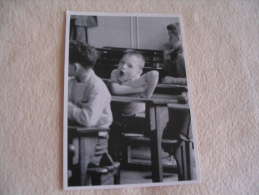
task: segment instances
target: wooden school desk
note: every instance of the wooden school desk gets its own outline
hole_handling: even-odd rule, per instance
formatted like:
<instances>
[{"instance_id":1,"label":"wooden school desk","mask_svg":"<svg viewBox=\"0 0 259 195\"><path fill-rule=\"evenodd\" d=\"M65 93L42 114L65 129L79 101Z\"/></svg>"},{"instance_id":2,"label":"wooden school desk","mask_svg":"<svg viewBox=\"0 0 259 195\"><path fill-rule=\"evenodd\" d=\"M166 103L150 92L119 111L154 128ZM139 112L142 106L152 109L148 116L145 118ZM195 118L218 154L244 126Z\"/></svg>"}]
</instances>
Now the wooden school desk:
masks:
<instances>
[{"instance_id":1,"label":"wooden school desk","mask_svg":"<svg viewBox=\"0 0 259 195\"><path fill-rule=\"evenodd\" d=\"M150 98L145 98L125 96L112 96L112 102L125 103L137 102L141 103L145 103L146 107L146 118L148 130L150 136L151 142L151 147L152 177L152 181L155 182L162 182L163 180L163 174L161 150L162 150L161 146L162 140L161 136L164 129L163 128L161 122L161 117L164 117L160 114L164 108L165 106L166 108L168 104L172 105L176 104L178 105L179 100L183 96L175 95L155 94ZM189 108L188 104L182 104L182 106L187 107Z\"/></svg>"}]
</instances>

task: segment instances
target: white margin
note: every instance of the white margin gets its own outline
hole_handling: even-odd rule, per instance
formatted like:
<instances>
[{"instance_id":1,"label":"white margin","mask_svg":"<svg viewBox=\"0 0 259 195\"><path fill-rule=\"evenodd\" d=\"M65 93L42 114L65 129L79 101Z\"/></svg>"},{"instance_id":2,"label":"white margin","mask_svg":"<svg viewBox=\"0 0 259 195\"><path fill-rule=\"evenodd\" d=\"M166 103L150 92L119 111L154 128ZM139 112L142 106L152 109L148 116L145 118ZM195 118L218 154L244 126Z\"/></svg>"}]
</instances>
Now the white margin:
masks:
<instances>
[{"instance_id":1,"label":"white margin","mask_svg":"<svg viewBox=\"0 0 259 195\"><path fill-rule=\"evenodd\" d=\"M189 58L187 57L188 55L186 44L186 37L184 25L183 17L181 17L179 19L180 21L180 25L182 42L183 50L185 64L186 74L187 84L188 94L187 92L188 97L188 101L190 109L191 121L191 128L193 136L194 150L196 173L196 181L200 183L201 182L200 165L200 159L198 151L198 146L197 142L198 138L197 139L196 122L196 117L192 107L193 107L192 100L190 97L190 94L192 94L192 91L190 83L190 79L187 74L188 74L189 64Z\"/></svg>"},{"instance_id":2,"label":"white margin","mask_svg":"<svg viewBox=\"0 0 259 195\"><path fill-rule=\"evenodd\" d=\"M63 144L63 186L65 190L68 186L67 179L68 178L67 171L67 146L67 114L68 90L68 68L69 46L69 42L70 24L70 15L68 11L66 13L66 25L65 44L65 56L64 79L64 98L63 119L63 139L64 137Z\"/></svg>"}]
</instances>

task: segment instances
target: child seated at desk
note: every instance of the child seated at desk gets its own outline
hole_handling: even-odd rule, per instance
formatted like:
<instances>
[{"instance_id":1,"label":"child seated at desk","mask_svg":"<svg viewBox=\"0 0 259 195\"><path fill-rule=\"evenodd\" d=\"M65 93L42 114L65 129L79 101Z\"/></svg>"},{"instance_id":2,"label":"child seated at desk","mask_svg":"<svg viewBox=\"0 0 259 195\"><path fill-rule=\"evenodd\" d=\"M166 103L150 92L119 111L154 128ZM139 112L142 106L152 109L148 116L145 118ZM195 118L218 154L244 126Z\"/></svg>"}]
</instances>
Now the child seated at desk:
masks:
<instances>
[{"instance_id":1,"label":"child seated at desk","mask_svg":"<svg viewBox=\"0 0 259 195\"><path fill-rule=\"evenodd\" d=\"M145 64L145 60L143 56L138 52L130 51L123 56L119 63L118 68L112 71L111 76L110 91L111 89L112 94L116 95L133 96L149 98L152 96L157 85L159 78L159 73L156 71L151 71L141 75ZM111 137L114 140L109 143L109 147L111 147L112 154L115 159L119 160L121 147L119 140L121 135L121 131L129 133L141 133L146 132L146 126L144 117L145 113L145 103L120 103L113 105L114 122L111 129ZM169 155L164 153L163 156L167 156Z\"/></svg>"},{"instance_id":2,"label":"child seated at desk","mask_svg":"<svg viewBox=\"0 0 259 195\"><path fill-rule=\"evenodd\" d=\"M112 94L117 95L135 96L140 97L144 97L148 98L152 96L158 82L159 77L159 73L156 71L151 71L141 75L145 64L145 60L143 56L138 52L130 51L123 56L118 65L118 68L112 71L111 76L111 82L110 87ZM145 111L145 105L142 103L129 103L125 104L121 104L119 107L119 111L122 115L127 116L131 116Z\"/></svg>"},{"instance_id":3,"label":"child seated at desk","mask_svg":"<svg viewBox=\"0 0 259 195\"><path fill-rule=\"evenodd\" d=\"M169 37L169 41L164 46L164 53L163 51L164 57L164 65L165 75L161 81L162 83L175 84L180 84L185 85L187 84L186 79L185 63L183 54L183 50L182 45L179 29L179 23L175 23L177 24L171 24L167 25L167 29Z\"/></svg>"},{"instance_id":4,"label":"child seated at desk","mask_svg":"<svg viewBox=\"0 0 259 195\"><path fill-rule=\"evenodd\" d=\"M111 76L110 90L113 95L135 96L140 97L144 97L148 98L152 96L159 79L159 73L156 71L151 71L141 75L145 64L145 60L143 56L139 52L131 51L124 54L118 65L118 68L112 71ZM143 116L145 113L145 103L113 103L113 110L114 122L111 129L111 137L114 141L109 142L109 147L111 147L112 154L115 159L119 160L120 156L120 150L121 146L119 142L122 131L130 131L130 133L139 133L144 131L145 126L145 122Z\"/></svg>"},{"instance_id":5,"label":"child seated at desk","mask_svg":"<svg viewBox=\"0 0 259 195\"><path fill-rule=\"evenodd\" d=\"M69 46L69 74L72 78L69 79L68 88L68 125L74 124L86 127L109 128L112 122L112 114L110 106L111 96L109 91L103 81L97 76L93 70L93 68L98 57L96 49L91 46L78 41L70 41ZM81 160L85 160L84 167L81 167L81 172L86 173L88 164L94 166L98 166L102 156L107 150L108 136L108 132L103 132L97 136L96 139L91 139L91 141L83 140L81 144L83 148L83 154L81 154ZM78 158L78 140L74 138L73 143L76 148L75 155ZM84 183L86 178L81 178L81 183ZM79 161L76 158L74 161Z\"/></svg>"}]
</instances>

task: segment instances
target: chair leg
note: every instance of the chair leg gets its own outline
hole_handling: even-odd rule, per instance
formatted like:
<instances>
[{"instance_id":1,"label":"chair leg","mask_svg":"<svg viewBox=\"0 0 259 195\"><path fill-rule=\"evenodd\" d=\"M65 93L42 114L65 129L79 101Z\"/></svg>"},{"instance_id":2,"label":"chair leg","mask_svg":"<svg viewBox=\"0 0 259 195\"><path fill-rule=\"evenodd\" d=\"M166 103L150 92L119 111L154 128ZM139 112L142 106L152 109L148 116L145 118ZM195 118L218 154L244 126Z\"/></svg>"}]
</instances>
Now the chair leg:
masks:
<instances>
[{"instance_id":1,"label":"chair leg","mask_svg":"<svg viewBox=\"0 0 259 195\"><path fill-rule=\"evenodd\" d=\"M183 163L182 161L183 165L183 180L188 180L188 165L187 158L188 160L187 153L187 149L188 151L186 144L186 142L183 142L182 151Z\"/></svg>"},{"instance_id":2,"label":"chair leg","mask_svg":"<svg viewBox=\"0 0 259 195\"><path fill-rule=\"evenodd\" d=\"M114 184L120 184L120 169L119 167L116 171L115 175L114 176Z\"/></svg>"},{"instance_id":3,"label":"chair leg","mask_svg":"<svg viewBox=\"0 0 259 195\"><path fill-rule=\"evenodd\" d=\"M125 145L124 147L123 145L122 156L122 163L124 167L126 167L130 164L128 163L131 163L131 154L132 156L131 151L131 146L126 144Z\"/></svg>"},{"instance_id":4,"label":"chair leg","mask_svg":"<svg viewBox=\"0 0 259 195\"><path fill-rule=\"evenodd\" d=\"M101 185L101 175L99 174L95 174L91 176L92 185Z\"/></svg>"},{"instance_id":5,"label":"chair leg","mask_svg":"<svg viewBox=\"0 0 259 195\"><path fill-rule=\"evenodd\" d=\"M178 174L179 180L185 180L187 179L186 164L186 149L185 144L186 143L182 142L177 149L175 153L175 156L177 163Z\"/></svg>"},{"instance_id":6,"label":"chair leg","mask_svg":"<svg viewBox=\"0 0 259 195\"><path fill-rule=\"evenodd\" d=\"M95 137L81 137L79 140L79 154L80 156L79 160L80 166L80 182L81 186L83 186L87 185L88 181L86 180L90 177L87 176L87 167L90 161L92 153L93 154L94 154L96 142L97 142L97 138Z\"/></svg>"},{"instance_id":7,"label":"chair leg","mask_svg":"<svg viewBox=\"0 0 259 195\"><path fill-rule=\"evenodd\" d=\"M188 174L188 178L189 180L196 179L196 174L195 170L196 172L195 166L196 168L194 154L194 149L193 144L194 143L190 142L185 143L187 144L187 164Z\"/></svg>"}]
</instances>

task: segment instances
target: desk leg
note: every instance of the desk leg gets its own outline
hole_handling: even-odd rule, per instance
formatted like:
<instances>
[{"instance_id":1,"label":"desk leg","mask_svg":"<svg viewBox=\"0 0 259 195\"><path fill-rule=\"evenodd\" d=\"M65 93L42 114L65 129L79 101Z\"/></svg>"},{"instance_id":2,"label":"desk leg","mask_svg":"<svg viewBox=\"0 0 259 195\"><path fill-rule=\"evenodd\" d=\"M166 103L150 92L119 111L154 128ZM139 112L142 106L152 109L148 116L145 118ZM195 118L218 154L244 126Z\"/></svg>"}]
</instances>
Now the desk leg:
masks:
<instances>
[{"instance_id":1,"label":"desk leg","mask_svg":"<svg viewBox=\"0 0 259 195\"><path fill-rule=\"evenodd\" d=\"M80 174L80 182L81 186L88 185L89 181L88 182L87 169L88 165L90 161L94 154L97 141L97 138L95 137L80 137L79 140L79 156Z\"/></svg>"},{"instance_id":2,"label":"desk leg","mask_svg":"<svg viewBox=\"0 0 259 195\"><path fill-rule=\"evenodd\" d=\"M155 182L162 182L163 180L163 172L161 158L161 138L160 131L161 133L159 122L159 116L160 108L157 106L153 105L149 105L147 111L148 120L149 128L151 131L151 150L152 170L152 181Z\"/></svg>"}]
</instances>

